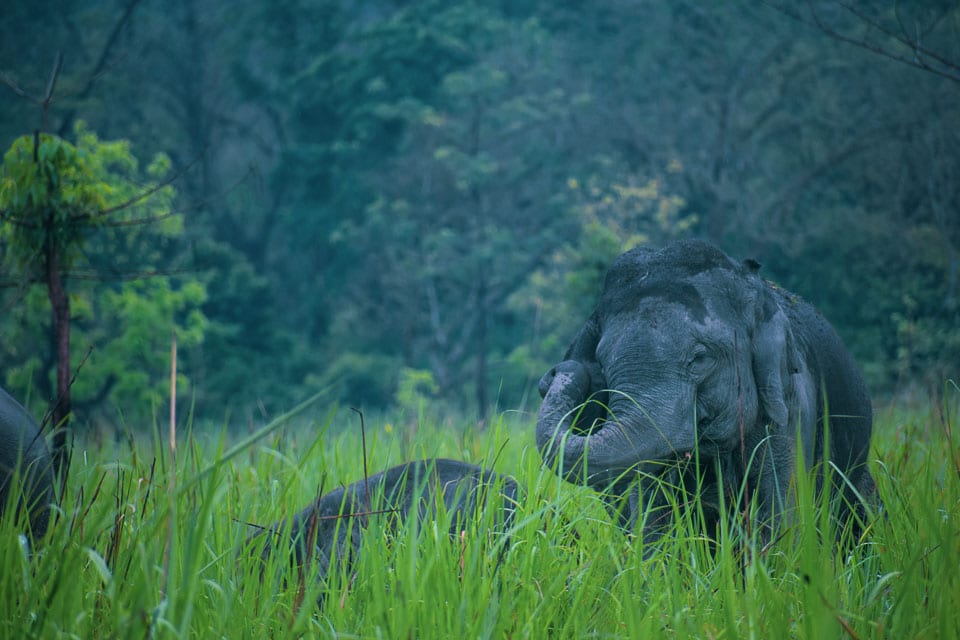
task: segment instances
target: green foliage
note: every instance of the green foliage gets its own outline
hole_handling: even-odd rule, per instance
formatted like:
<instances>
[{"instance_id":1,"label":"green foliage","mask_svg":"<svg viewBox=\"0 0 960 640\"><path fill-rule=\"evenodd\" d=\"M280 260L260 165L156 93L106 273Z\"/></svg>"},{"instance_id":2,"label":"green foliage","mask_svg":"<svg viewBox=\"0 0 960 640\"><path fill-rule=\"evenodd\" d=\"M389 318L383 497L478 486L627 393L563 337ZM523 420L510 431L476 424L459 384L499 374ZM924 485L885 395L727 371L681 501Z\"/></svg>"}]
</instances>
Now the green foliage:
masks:
<instances>
[{"instance_id":1,"label":"green foliage","mask_svg":"<svg viewBox=\"0 0 960 640\"><path fill-rule=\"evenodd\" d=\"M400 371L400 378L397 386L396 405L403 411L413 413L423 410L424 406L434 397L439 390L433 378L432 374L428 371L405 368Z\"/></svg>"},{"instance_id":2,"label":"green foliage","mask_svg":"<svg viewBox=\"0 0 960 640\"><path fill-rule=\"evenodd\" d=\"M44 258L44 249L49 241L68 260L75 259L83 239L83 229L97 225L91 214L105 208L108 186L104 181L103 166L109 162L124 159L116 145L105 145L97 150L95 138L92 142L97 153L91 154L90 143L83 150L55 136L40 133L37 145L31 135L18 138L4 156L3 173L0 182L0 205L4 212L4 238L10 249L10 256L21 269L35 269Z\"/></svg>"},{"instance_id":3,"label":"green foliage","mask_svg":"<svg viewBox=\"0 0 960 640\"><path fill-rule=\"evenodd\" d=\"M202 237L193 247L197 270L196 277L207 293L200 309L207 320L202 342L194 348L181 348L181 366L192 382L189 391L195 412L219 424L226 420L244 429L254 420L276 415L304 395L308 380L315 382L322 371L314 348L302 331L288 325L285 309L276 302L281 296L266 274L257 272L249 260L229 245Z\"/></svg>"},{"instance_id":4,"label":"green foliage","mask_svg":"<svg viewBox=\"0 0 960 640\"><path fill-rule=\"evenodd\" d=\"M323 377L319 379L323 385L332 385L339 397L353 402L361 408L373 408L387 406L393 399L399 377L401 366L398 360L388 355L375 354L361 354L348 351L337 358L323 369Z\"/></svg>"},{"instance_id":5,"label":"green foliage","mask_svg":"<svg viewBox=\"0 0 960 640\"><path fill-rule=\"evenodd\" d=\"M960 155L957 6L882 2L861 13L836 0L810 2L634 3L599 0L586 12L558 3L457 0L410 3L283 0L272 2L143 5L118 13L75 1L11 6L0 29L3 81L14 90L0 92L0 135L4 149L39 124L35 105L49 81L49 50L64 50L65 66L39 127L61 136L41 136L42 172L31 171L32 141L20 139L18 202L53 205L78 278L170 264L190 244L196 276L205 286L206 341L183 354L199 414L219 424L225 416L271 415L293 401L312 380L338 380L349 371L371 384L341 384L343 402L373 407L394 402L400 368L430 371L438 387L435 401L484 412L484 405L514 406L535 393L533 382L560 354L590 309L609 259L627 247L694 235L714 242L735 258L756 257L768 277L818 305L855 353L876 395L931 386L957 373ZM85 155L81 133L64 142L81 116L103 135L128 140L143 158L161 150L190 170L176 186L189 217L170 216L163 224L183 225L182 236L90 225L68 212L93 197L109 208L129 186L84 191L65 168L69 158L92 185L103 168L126 175L123 143ZM3 237L23 239L3 248L0 287L20 284L11 274L37 276L36 225L11 229L5 216ZM1 355L21 372L50 367L33 340L0 341ZM3 292L3 317L31 316L23 290ZM69 187L50 204L50 181Z\"/></svg>"},{"instance_id":6,"label":"green foliage","mask_svg":"<svg viewBox=\"0 0 960 640\"><path fill-rule=\"evenodd\" d=\"M56 267L70 284L68 293L72 314L71 362L82 366L74 389L75 401L85 422L92 422L96 411L114 421L117 411L139 424L150 423L152 414L148 407L156 406L168 393L171 337L176 333L183 348L190 349L201 343L208 322L199 309L206 295L203 286L193 278L158 274L170 260L169 242L183 233L183 217L172 212L174 193L172 186L163 181L170 171L170 159L158 154L142 172L127 140L103 142L82 123L76 124L76 144L42 133L35 148L33 136L18 137L5 156L0 185L0 209L3 213L0 243L6 250L2 265L18 285L11 293L13 312L0 321L4 339L3 383L18 391L34 389L33 399L43 401L55 395L49 304L39 283L45 283L51 246L56 249ZM188 390L186 376L181 376L184 391Z\"/></svg>"},{"instance_id":7,"label":"green foliage","mask_svg":"<svg viewBox=\"0 0 960 640\"><path fill-rule=\"evenodd\" d=\"M861 637L954 637L960 623L960 549L955 542L960 524L960 462L957 458L956 388L948 389L948 404L907 411L894 407L880 410L872 465L886 509L852 551L835 544L828 513L808 479L798 482L795 520L772 545L761 545L729 521L715 547L703 539L691 510L675 504L675 527L647 560L640 541L623 535L593 492L564 482L542 466L532 445L532 422L508 423L501 414L484 433L460 436L442 422L421 423L416 434L399 433L392 422L367 421L368 461L371 473L411 457L443 455L468 459L513 475L524 488L507 546L489 531L491 513L480 513L464 525L462 537L450 540L443 519L387 536L372 517L354 572L333 571L329 583L320 583L290 567L282 555L271 557L264 572L243 544L256 529L243 523L269 524L302 508L323 488L360 480L363 454L351 411L332 413L320 422L282 428L285 418L234 445L207 434L182 435L176 455L176 486L168 485L170 459L148 440L96 448L85 442L66 491L67 512L27 557L10 518L0 523L0 633L5 637L293 637L334 635L368 637ZM320 610L312 604L322 590L327 604Z\"/></svg>"},{"instance_id":8,"label":"green foliage","mask_svg":"<svg viewBox=\"0 0 960 640\"><path fill-rule=\"evenodd\" d=\"M169 395L170 352L172 338L176 337L177 347L188 352L202 342L208 321L199 310L205 295L202 285L195 281L180 282L167 276L125 283L120 288L99 292L91 297L89 313L77 314L77 324L91 326L91 331L78 334L76 342L98 345L88 361L89 370L79 377L75 389L79 398L88 397L109 387L108 406L114 411L119 411L128 422L134 424L150 423L152 415L129 411L129 407L159 407ZM190 394L189 378L181 372L178 376L178 394Z\"/></svg>"},{"instance_id":9,"label":"green foliage","mask_svg":"<svg viewBox=\"0 0 960 640\"><path fill-rule=\"evenodd\" d=\"M149 425L153 423L154 411L169 394L170 349L174 332L180 349L191 350L202 342L208 322L199 310L204 294L203 287L194 281L159 276L144 280L124 282L114 286L79 286L71 296L74 318L71 345L71 359L81 370L73 389L82 423L103 422L107 424ZM35 414L43 415L46 399L36 392L53 386L53 376L48 364L49 304L41 287L31 287L12 315L3 324L5 337L11 346L6 364L4 386L17 390L34 389ZM190 394L190 377L180 371L178 386L180 394Z\"/></svg>"}]
</instances>

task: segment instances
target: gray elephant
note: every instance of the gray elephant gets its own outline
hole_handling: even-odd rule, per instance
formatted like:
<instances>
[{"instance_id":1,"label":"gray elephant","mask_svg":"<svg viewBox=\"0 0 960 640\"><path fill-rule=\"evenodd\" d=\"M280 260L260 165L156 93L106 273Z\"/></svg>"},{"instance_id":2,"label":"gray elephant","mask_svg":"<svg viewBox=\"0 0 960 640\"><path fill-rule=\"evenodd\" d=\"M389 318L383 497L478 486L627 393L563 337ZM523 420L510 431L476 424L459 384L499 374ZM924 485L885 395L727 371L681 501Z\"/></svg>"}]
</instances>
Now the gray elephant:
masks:
<instances>
[{"instance_id":1,"label":"gray elephant","mask_svg":"<svg viewBox=\"0 0 960 640\"><path fill-rule=\"evenodd\" d=\"M48 528L51 504L54 498L54 482L51 457L39 427L22 405L0 387L0 515L9 505L18 514L26 508L31 532L36 539L42 537ZM11 491L15 486L18 495L11 495Z\"/></svg>"},{"instance_id":2,"label":"gray elephant","mask_svg":"<svg viewBox=\"0 0 960 640\"><path fill-rule=\"evenodd\" d=\"M859 522L877 502L874 482L866 464L872 429L871 401L857 366L828 322L808 302L760 278L756 261L737 262L707 243L683 240L658 251L642 248L623 254L610 268L596 309L572 341L563 361L540 379L541 404L535 434L544 461L570 482L584 483L604 493L625 528L642 535L647 544L660 538L670 521L670 492L696 493L710 529L716 528L723 498L731 509L744 509L743 500L756 499L762 535L767 538L792 508L791 482L795 474L798 442L807 466L816 468L818 486L822 488L826 466L833 470L830 491L841 498L838 510L843 523L853 514Z\"/></svg>"},{"instance_id":3,"label":"gray elephant","mask_svg":"<svg viewBox=\"0 0 960 640\"><path fill-rule=\"evenodd\" d=\"M496 510L488 520L497 534L505 534L512 522L519 491L517 483L512 479L467 463L445 459L428 459L405 463L325 494L308 507L291 518L277 523L249 539L264 561L273 553L281 536L288 540L293 553L292 563L302 571L307 564L316 570L318 579L325 580L332 567L340 567L348 571L355 561L371 519L380 519L385 530L395 531L412 516L420 522L437 516L437 505L443 504L451 537L458 536L479 508ZM265 537L261 548L258 541ZM322 604L322 592L318 604Z\"/></svg>"}]
</instances>

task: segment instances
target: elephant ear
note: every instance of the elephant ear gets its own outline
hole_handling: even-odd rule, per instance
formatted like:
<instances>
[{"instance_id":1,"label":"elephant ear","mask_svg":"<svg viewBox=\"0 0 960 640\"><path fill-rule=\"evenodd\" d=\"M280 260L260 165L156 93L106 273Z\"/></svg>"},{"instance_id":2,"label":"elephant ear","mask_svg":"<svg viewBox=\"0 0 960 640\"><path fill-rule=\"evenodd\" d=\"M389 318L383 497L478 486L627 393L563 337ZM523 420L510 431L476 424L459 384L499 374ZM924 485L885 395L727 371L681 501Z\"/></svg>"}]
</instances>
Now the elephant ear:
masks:
<instances>
[{"instance_id":1,"label":"elephant ear","mask_svg":"<svg viewBox=\"0 0 960 640\"><path fill-rule=\"evenodd\" d=\"M793 375L799 371L800 356L796 349L792 331L787 316L775 301L768 297L762 305L752 339L752 368L761 409L772 422L782 428L789 426L791 419L791 406L794 402Z\"/></svg>"},{"instance_id":2,"label":"elephant ear","mask_svg":"<svg viewBox=\"0 0 960 640\"><path fill-rule=\"evenodd\" d=\"M576 335L567 350L564 360L574 360L582 363L593 362L597 361L596 351L600 338L600 331L596 313L593 313Z\"/></svg>"},{"instance_id":3,"label":"elephant ear","mask_svg":"<svg viewBox=\"0 0 960 640\"><path fill-rule=\"evenodd\" d=\"M606 388L606 382L603 377L601 368L597 360L596 351L600 337L599 325L597 319L597 314L595 311L577 333L565 353L564 362L573 361L584 367L590 378L590 392L584 396L582 400L587 400L590 394L599 392ZM545 373L539 381L539 391L541 398L545 398L553 382L558 369L554 367Z\"/></svg>"}]
</instances>

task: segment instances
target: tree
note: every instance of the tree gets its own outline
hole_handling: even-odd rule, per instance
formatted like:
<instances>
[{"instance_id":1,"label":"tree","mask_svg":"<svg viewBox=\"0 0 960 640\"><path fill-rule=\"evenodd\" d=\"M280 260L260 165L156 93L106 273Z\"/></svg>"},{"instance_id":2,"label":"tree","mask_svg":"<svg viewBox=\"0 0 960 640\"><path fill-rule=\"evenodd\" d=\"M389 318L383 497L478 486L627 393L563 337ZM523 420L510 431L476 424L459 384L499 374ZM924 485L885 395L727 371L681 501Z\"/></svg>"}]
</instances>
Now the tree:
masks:
<instances>
[{"instance_id":1,"label":"tree","mask_svg":"<svg viewBox=\"0 0 960 640\"><path fill-rule=\"evenodd\" d=\"M144 182L126 141L104 142L79 122L75 129L76 145L54 135L39 133L18 138L4 157L0 185L0 246L5 246L3 267L12 273L6 280L26 296L32 285L39 284L45 289L51 310L51 327L56 379L52 419L54 426L54 457L57 470L65 474L69 462L66 429L71 410L71 295L66 284L71 278L122 281L156 275L155 264L168 257L162 239L176 237L182 230L182 218L172 210L173 197L172 178L160 179L169 173L169 161L160 155L146 168L148 182Z\"/></svg>"},{"instance_id":2,"label":"tree","mask_svg":"<svg viewBox=\"0 0 960 640\"><path fill-rule=\"evenodd\" d=\"M551 2L285 0L235 4L183 0L167 5L131 0L97 3L13 3L0 26L0 58L7 81L40 76L54 46L71 52L51 120L40 129L63 133L80 114L103 136L128 138L145 157L164 149L177 165L200 155L199 167L176 186L197 207L184 228L205 293L206 341L181 359L196 383L197 411L208 416L270 412L301 394L305 385L336 381L350 402L391 403L403 369L429 371L437 385L436 402L456 401L459 407L515 402L526 393L533 362L567 340L560 325L588 303L608 255L644 235L654 244L672 236L656 228L643 205L630 217L629 196L655 185L682 232L714 241L732 255L759 258L767 276L810 298L842 332L878 391L925 371L947 372L957 360L958 187L956 3L943 1L854 3L844 0L693 2L595 1L589 10ZM11 92L1 92L0 125L4 149L23 131L29 104ZM34 293L12 313L33 314ZM82 292L72 280L73 305Z\"/></svg>"},{"instance_id":3,"label":"tree","mask_svg":"<svg viewBox=\"0 0 960 640\"><path fill-rule=\"evenodd\" d=\"M330 237L339 251L357 256L331 329L331 345L353 344L361 335L404 367L430 371L443 398L470 402L482 419L491 404L491 388L502 372L494 371L495 362L513 349L515 318L507 305L508 298L550 254L558 228L568 224L563 205L550 195L551 185L563 184L565 169L543 159L559 156L568 139L570 97L558 84L561 70L554 65L549 35L534 21L511 22L491 9L468 5L405 10L363 36L368 58L350 70L366 69L371 77L352 81L370 93L358 105L357 121L365 123L358 135L368 134L383 158L360 171L364 188L361 215L344 215ZM389 76L376 61L389 59L396 68ZM433 60L431 67L399 62Z\"/></svg>"},{"instance_id":4,"label":"tree","mask_svg":"<svg viewBox=\"0 0 960 640\"><path fill-rule=\"evenodd\" d=\"M960 9L955 2L883 2L868 4L836 0L809 0L801 4L766 3L827 47L842 55L845 63L830 65L820 82L838 107L830 118L848 128L831 136L850 139L862 151L831 165L826 187L798 194L793 204L804 213L803 241L793 243L785 260L807 265L801 273L775 258L771 267L792 277L796 290L818 291L830 280L830 290L819 303L855 349L875 389L925 387L940 393L943 380L955 375L960 353L960 306L957 301L957 274L960 263L960 218L954 214L960 205L960 156L956 128L950 125L960 117L960 50L957 27ZM828 266L840 259L844 270Z\"/></svg>"},{"instance_id":5,"label":"tree","mask_svg":"<svg viewBox=\"0 0 960 640\"><path fill-rule=\"evenodd\" d=\"M846 0L807 0L807 2L787 5L768 1L768 5L800 22L814 27L834 40L848 44L881 57L960 84L960 55L957 49L956 22L958 8L954 2L946 1L921 2L907 6L895 1L885 6L880 4L874 7L861 6Z\"/></svg>"}]
</instances>

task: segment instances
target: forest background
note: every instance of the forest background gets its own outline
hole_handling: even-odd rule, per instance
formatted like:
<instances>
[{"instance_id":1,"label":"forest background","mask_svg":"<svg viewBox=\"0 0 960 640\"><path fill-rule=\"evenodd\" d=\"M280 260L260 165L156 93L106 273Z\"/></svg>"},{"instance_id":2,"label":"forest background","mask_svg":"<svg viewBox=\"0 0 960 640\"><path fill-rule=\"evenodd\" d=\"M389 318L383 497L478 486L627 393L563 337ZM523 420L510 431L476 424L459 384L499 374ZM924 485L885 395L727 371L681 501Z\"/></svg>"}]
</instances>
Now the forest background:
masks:
<instances>
[{"instance_id":1,"label":"forest background","mask_svg":"<svg viewBox=\"0 0 960 640\"><path fill-rule=\"evenodd\" d=\"M704 237L737 258L756 257L768 278L812 301L837 328L863 368L876 400L938 391L960 364L960 214L960 9L956 2L725 2L600 0L587 3L465 1L191 0L13 0L0 20L0 140L6 181L38 130L69 142L82 158L95 160L104 199L90 205L114 214L139 188L152 203L108 223L80 226L63 272L70 305L73 416L85 428L151 425L168 392L171 335L178 335L179 400L198 422L244 427L278 414L324 386L341 403L369 410L426 406L483 419L492 410L536 410L538 377L556 361L594 304L606 265L625 248L683 237ZM0 383L42 415L56 393L56 355L43 259L7 200L0 219Z\"/></svg>"}]
</instances>

